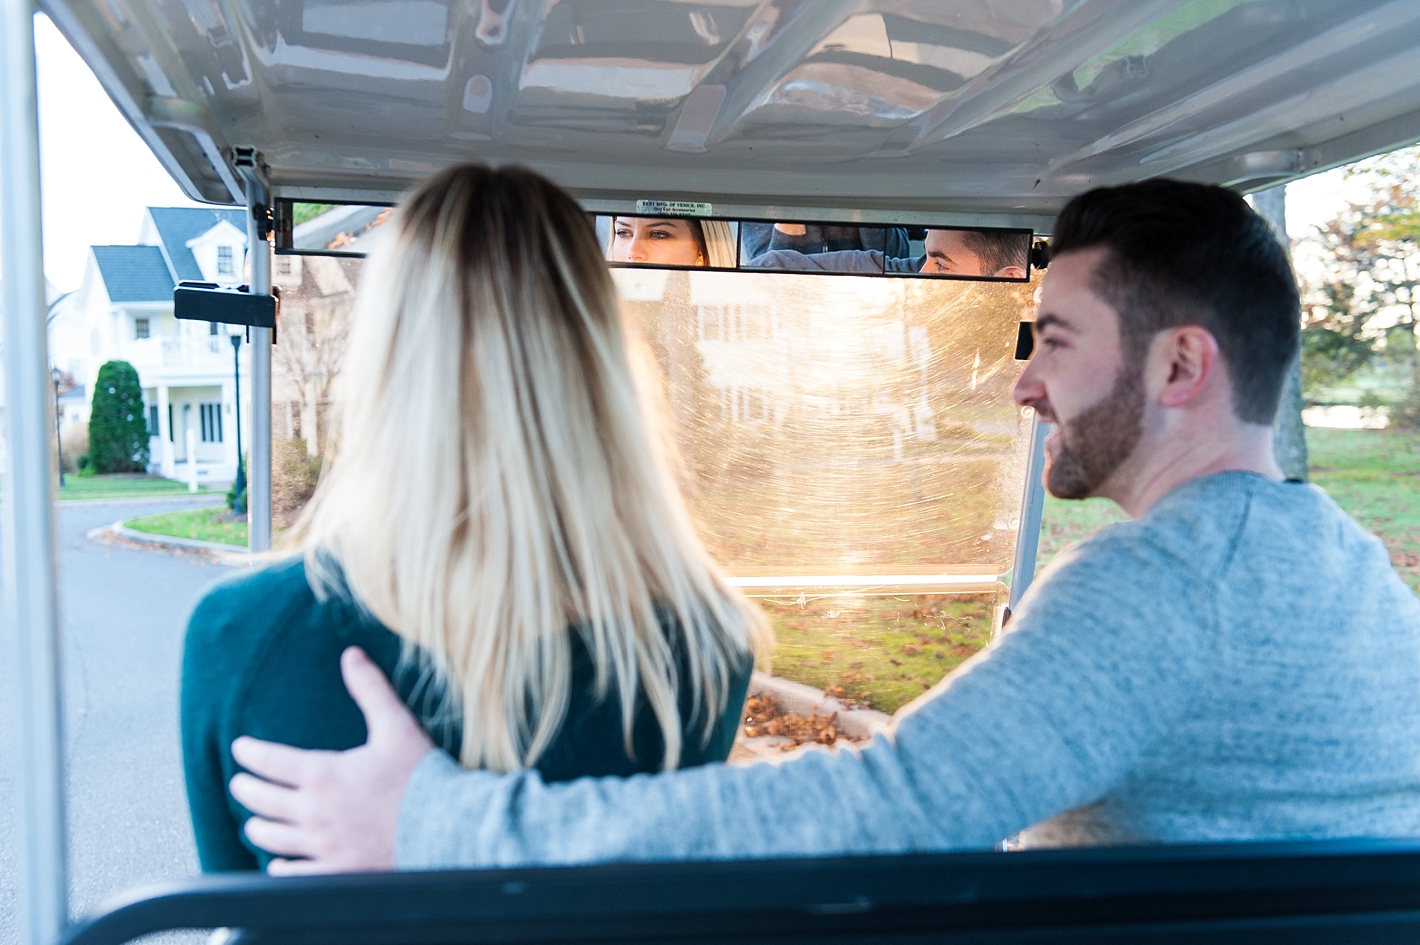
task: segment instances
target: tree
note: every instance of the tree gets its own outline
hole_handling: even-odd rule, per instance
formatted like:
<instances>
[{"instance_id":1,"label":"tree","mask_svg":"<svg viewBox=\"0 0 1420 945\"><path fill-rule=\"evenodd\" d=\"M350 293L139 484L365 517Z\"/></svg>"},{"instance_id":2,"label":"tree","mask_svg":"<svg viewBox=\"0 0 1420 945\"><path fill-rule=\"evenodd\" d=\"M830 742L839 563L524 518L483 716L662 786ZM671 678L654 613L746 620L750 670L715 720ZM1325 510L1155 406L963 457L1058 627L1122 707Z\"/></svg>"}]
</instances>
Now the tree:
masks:
<instances>
[{"instance_id":1,"label":"tree","mask_svg":"<svg viewBox=\"0 0 1420 945\"><path fill-rule=\"evenodd\" d=\"M332 381L337 374L345 352L359 261L310 256L302 261L298 283L284 285L276 345L273 349L274 365L279 374L298 392L301 405L301 426L308 456L314 457L320 453L321 424L320 407L329 400Z\"/></svg>"},{"instance_id":2,"label":"tree","mask_svg":"<svg viewBox=\"0 0 1420 945\"><path fill-rule=\"evenodd\" d=\"M1309 279L1304 304L1303 371L1309 390L1334 387L1351 379L1364 368L1385 365L1407 369L1409 393L1391 407L1392 421L1407 427L1420 427L1420 352L1416 343L1420 332L1420 149L1411 148L1363 162L1348 170L1346 178L1362 186L1362 200L1352 202L1316 234L1321 256L1320 272Z\"/></svg>"},{"instance_id":3,"label":"tree","mask_svg":"<svg viewBox=\"0 0 1420 945\"><path fill-rule=\"evenodd\" d=\"M149 460L149 434L142 401L142 394L138 372L126 361L108 361L99 370L92 399L89 426L89 460L98 473L145 471Z\"/></svg>"}]
</instances>

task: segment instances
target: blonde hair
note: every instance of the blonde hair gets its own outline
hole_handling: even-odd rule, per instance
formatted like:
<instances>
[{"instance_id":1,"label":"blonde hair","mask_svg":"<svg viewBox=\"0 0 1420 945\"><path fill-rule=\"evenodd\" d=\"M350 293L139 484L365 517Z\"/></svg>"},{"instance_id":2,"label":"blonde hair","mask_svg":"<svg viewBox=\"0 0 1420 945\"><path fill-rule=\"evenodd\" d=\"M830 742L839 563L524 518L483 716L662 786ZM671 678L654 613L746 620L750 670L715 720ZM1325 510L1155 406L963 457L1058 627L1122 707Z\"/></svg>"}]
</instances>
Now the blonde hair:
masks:
<instances>
[{"instance_id":1,"label":"blonde hair","mask_svg":"<svg viewBox=\"0 0 1420 945\"><path fill-rule=\"evenodd\" d=\"M738 250L736 235L730 222L719 220L699 220L706 249L707 266L732 269L736 267Z\"/></svg>"},{"instance_id":2,"label":"blonde hair","mask_svg":"<svg viewBox=\"0 0 1420 945\"><path fill-rule=\"evenodd\" d=\"M446 709L462 720L462 764L502 772L533 765L555 736L569 707L573 632L581 634L594 666L597 695L616 690L629 754L638 691L644 694L665 738L664 768L676 768L682 750L681 688L688 684L704 741L725 709L735 666L743 666L767 634L763 615L731 587L703 551L673 480L605 262L582 209L556 185L526 169L465 165L447 169L417 189L395 212L390 241L367 260L339 387L339 416L331 461L299 524L312 586L320 596L345 592L418 651L437 675ZM684 649L685 680L677 670L676 642Z\"/></svg>"}]
</instances>

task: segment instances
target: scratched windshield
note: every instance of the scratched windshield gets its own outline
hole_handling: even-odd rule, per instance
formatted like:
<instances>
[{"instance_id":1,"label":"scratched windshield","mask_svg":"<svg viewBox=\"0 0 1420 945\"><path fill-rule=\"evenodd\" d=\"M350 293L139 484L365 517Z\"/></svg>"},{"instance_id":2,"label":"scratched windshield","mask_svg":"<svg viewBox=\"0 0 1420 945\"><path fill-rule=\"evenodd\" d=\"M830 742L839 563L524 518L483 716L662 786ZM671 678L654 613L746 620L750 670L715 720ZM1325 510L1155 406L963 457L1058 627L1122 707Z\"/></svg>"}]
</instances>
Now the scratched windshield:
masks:
<instances>
[{"instance_id":1,"label":"scratched windshield","mask_svg":"<svg viewBox=\"0 0 1420 945\"><path fill-rule=\"evenodd\" d=\"M780 273L618 270L613 272L625 306L654 356L687 500L708 551L770 615L778 641L771 673L840 698L826 708L895 711L987 643L997 622L1015 547L1031 418L1013 403L1010 391L1024 364L1013 359L1018 324L1032 310L1032 284L907 281Z\"/></svg>"}]
</instances>

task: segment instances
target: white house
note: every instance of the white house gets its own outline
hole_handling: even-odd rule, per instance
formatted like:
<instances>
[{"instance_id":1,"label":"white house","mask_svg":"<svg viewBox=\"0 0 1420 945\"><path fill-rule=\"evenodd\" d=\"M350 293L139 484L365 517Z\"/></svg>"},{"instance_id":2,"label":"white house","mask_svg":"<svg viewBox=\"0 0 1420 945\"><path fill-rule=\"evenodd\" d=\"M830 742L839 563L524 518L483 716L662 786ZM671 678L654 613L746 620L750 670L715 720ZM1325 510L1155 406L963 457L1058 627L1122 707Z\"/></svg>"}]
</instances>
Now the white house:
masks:
<instances>
[{"instance_id":1,"label":"white house","mask_svg":"<svg viewBox=\"0 0 1420 945\"><path fill-rule=\"evenodd\" d=\"M125 360L139 372L150 434L150 472L185 480L193 462L200 482L228 482L234 477L237 461L234 360L228 325L175 320L172 293L179 280L237 284L244 282L246 241L244 210L185 208L147 208L137 245L92 246L80 288L53 306L49 334L51 361L91 393L100 366L108 360ZM243 342L239 354L242 385L248 384L248 346ZM87 409L80 418L72 408L65 411L65 422L87 422ZM194 433L195 450L188 455L187 431ZM249 428L249 417L242 415L243 430Z\"/></svg>"}]
</instances>

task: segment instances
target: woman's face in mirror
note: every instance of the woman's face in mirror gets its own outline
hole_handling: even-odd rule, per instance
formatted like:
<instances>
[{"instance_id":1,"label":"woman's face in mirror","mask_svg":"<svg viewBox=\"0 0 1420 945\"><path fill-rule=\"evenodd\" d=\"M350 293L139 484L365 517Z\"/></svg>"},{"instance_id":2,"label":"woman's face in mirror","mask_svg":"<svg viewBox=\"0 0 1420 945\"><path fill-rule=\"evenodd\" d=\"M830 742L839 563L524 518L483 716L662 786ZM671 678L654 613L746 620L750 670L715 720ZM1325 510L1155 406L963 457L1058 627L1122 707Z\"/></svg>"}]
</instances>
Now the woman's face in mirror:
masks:
<instances>
[{"instance_id":1,"label":"woman's face in mirror","mask_svg":"<svg viewBox=\"0 0 1420 945\"><path fill-rule=\"evenodd\" d=\"M612 261L677 266L706 266L704 249L691 221L672 219L617 216L613 218L611 250L610 257Z\"/></svg>"}]
</instances>

